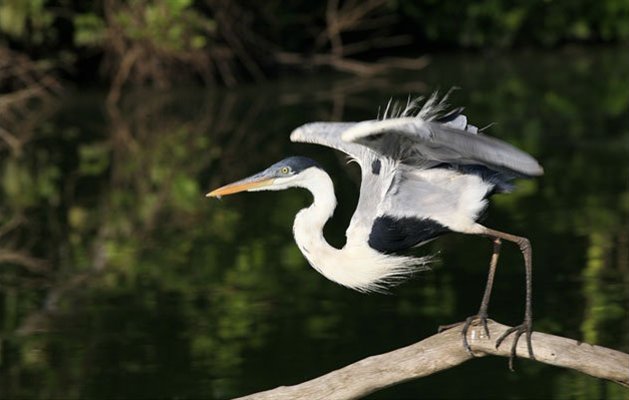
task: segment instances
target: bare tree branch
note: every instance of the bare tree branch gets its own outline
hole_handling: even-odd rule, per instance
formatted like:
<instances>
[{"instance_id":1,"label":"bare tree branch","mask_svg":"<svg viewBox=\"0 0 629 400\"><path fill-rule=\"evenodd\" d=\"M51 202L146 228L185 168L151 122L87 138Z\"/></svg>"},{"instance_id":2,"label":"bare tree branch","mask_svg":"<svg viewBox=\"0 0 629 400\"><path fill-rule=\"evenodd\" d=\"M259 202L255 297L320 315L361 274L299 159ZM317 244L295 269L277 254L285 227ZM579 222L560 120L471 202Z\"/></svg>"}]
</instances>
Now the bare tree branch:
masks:
<instances>
[{"instance_id":1,"label":"bare tree branch","mask_svg":"<svg viewBox=\"0 0 629 400\"><path fill-rule=\"evenodd\" d=\"M296 399L300 398L337 400L346 399L355 399L396 384L430 375L456 366L474 358L464 350L461 341L460 328L453 328L406 347L383 354L370 357L306 382L292 386L285 386L239 398L239 400L268 400ZM543 363L571 369L596 377L612 381L629 388L629 355L615 350L584 343L571 339L538 332L533 332L532 341L536 360ZM490 355L509 357L510 343L505 343L499 348L495 349L495 339L510 327L489 320L489 329L492 340L486 336L480 326L472 326L468 333L468 339L476 357ZM517 348L518 357L528 358L525 341L519 341Z\"/></svg>"}]
</instances>

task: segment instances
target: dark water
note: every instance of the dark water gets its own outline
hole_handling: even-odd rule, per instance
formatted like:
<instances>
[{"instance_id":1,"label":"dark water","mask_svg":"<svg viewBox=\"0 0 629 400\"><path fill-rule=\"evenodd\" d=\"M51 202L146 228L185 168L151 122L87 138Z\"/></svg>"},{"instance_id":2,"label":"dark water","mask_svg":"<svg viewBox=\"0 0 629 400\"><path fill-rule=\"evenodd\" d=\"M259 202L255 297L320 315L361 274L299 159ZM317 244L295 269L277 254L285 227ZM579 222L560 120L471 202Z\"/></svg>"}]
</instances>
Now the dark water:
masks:
<instances>
[{"instance_id":1,"label":"dark water","mask_svg":"<svg viewBox=\"0 0 629 400\"><path fill-rule=\"evenodd\" d=\"M249 175L291 154L304 154L319 160L334 178L340 205L325 234L332 243L340 246L357 197L357 170L331 149L289 143L288 133L304 121L370 119L389 97L460 86L452 98L480 127L496 121L490 132L534 154L546 168L544 178L520 182L514 194L495 197L484 224L531 238L534 251L534 329L629 351L629 53L624 49L569 49L552 54L526 53L496 56L435 56L426 70L398 71L367 79L320 75L259 84L228 91L177 89L170 92L133 92L116 108L107 108L101 92L69 93L21 113L5 127L24 141L19 152L0 147L0 262L0 391L2 398L227 398L309 379L367 356L402 347L435 333L438 325L458 321L478 310L491 248L487 239L450 234L417 252L440 255L431 272L422 273L386 295L361 295L329 282L306 264L291 236L293 215L311 199L299 190L249 194L212 201L202 196L209 188ZM373 394L370 399L427 398L629 398L629 394L616 385L545 365L519 360L514 374L507 370L506 359L487 358ZM514 325L523 317L524 277L519 251L505 244L489 313L498 321Z\"/></svg>"}]
</instances>

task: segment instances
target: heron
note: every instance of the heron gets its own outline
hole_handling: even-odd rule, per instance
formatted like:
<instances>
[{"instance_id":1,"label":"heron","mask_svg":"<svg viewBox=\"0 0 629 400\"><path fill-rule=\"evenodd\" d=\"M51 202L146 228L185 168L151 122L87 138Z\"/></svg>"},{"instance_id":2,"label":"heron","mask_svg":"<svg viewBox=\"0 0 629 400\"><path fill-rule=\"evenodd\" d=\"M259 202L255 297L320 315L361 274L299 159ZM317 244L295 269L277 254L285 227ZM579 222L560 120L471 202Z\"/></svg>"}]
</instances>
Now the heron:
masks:
<instances>
[{"instance_id":1,"label":"heron","mask_svg":"<svg viewBox=\"0 0 629 400\"><path fill-rule=\"evenodd\" d=\"M294 220L293 233L297 246L312 267L331 281L361 292L380 291L427 267L431 260L431 256L415 257L400 252L422 245L447 233L457 233L485 236L493 242L487 280L479 311L463 321L440 327L440 331L462 325L463 347L473 355L466 336L471 324L479 322L489 338L487 323L489 302L502 241L514 242L523 254L525 275L525 308L523 322L505 331L495 342L496 348L513 333L509 365L512 371L518 341L524 333L529 357L534 358L531 341L532 323L532 248L527 238L489 228L478 222L493 194L511 192L515 178L532 178L543 174L543 168L532 156L503 141L489 136L468 121L462 107L451 109L446 101L447 95L440 99L436 93L425 100L416 99L400 104L389 101L382 115L375 119L357 122L311 122L296 128L290 135L291 141L323 145L343 152L361 167L361 181L358 204L346 231L346 243L341 249L331 246L324 237L323 228L334 212L337 203L332 179L316 161L302 156L289 157L256 174L207 193L207 197L220 197L240 192L273 191L295 188L305 188L314 196L310 206L299 211Z\"/></svg>"}]
</instances>

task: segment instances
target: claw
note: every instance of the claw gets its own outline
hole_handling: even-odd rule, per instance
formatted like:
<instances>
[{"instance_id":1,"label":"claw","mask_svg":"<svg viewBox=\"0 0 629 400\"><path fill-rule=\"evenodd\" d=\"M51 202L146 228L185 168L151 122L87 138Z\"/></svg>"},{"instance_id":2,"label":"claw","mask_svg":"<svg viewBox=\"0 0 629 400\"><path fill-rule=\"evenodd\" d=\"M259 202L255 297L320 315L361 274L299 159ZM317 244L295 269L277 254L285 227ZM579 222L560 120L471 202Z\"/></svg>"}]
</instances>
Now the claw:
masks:
<instances>
[{"instance_id":1,"label":"claw","mask_svg":"<svg viewBox=\"0 0 629 400\"><path fill-rule=\"evenodd\" d=\"M487 337L487 338L491 338L490 335L487 323L487 317L483 318L481 318L481 322L484 329L485 333Z\"/></svg>"},{"instance_id":2,"label":"claw","mask_svg":"<svg viewBox=\"0 0 629 400\"><path fill-rule=\"evenodd\" d=\"M509 369L514 372L513 362L516 356L517 344L522 334L526 333L526 337L527 347L530 359L535 359L533 352L531 340L532 327L530 321L526 321L522 324L508 329L497 339L495 346L497 350L499 347L506 338L513 333L515 333L511 347L509 361Z\"/></svg>"},{"instance_id":3,"label":"claw","mask_svg":"<svg viewBox=\"0 0 629 400\"><path fill-rule=\"evenodd\" d=\"M521 327L522 326L518 326L516 327L512 327L506 330L496 341L495 347L497 350L507 336L508 337L511 333L512 333Z\"/></svg>"},{"instance_id":4,"label":"claw","mask_svg":"<svg viewBox=\"0 0 629 400\"><path fill-rule=\"evenodd\" d=\"M446 325L440 325L438 328L438 333L440 333L453 328L462 324L464 322L456 322L458 323L454 323Z\"/></svg>"},{"instance_id":5,"label":"claw","mask_svg":"<svg viewBox=\"0 0 629 400\"><path fill-rule=\"evenodd\" d=\"M461 333L463 338L463 343L464 347L468 354L472 356L474 356L474 355L468 342L467 337L467 333L472 322L476 317L477 316L471 316L467 318L465 322Z\"/></svg>"},{"instance_id":6,"label":"claw","mask_svg":"<svg viewBox=\"0 0 629 400\"><path fill-rule=\"evenodd\" d=\"M471 325L474 321L478 319L483 327L484 331L488 338L490 337L487 320L488 316L485 314L478 314L469 317L464 321L446 325L439 326L438 331L439 333L452 328L459 326L463 323L463 327L461 331L463 345L468 354L474 356L470 345L467 339L467 334Z\"/></svg>"}]
</instances>

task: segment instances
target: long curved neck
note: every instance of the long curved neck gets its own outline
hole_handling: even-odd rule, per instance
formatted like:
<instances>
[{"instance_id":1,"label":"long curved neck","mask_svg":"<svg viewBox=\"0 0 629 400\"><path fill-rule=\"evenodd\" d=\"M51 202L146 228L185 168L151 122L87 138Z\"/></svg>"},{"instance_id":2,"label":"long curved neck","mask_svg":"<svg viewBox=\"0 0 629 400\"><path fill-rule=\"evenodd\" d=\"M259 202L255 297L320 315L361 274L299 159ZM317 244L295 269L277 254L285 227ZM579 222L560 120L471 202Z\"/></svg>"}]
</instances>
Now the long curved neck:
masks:
<instances>
[{"instance_id":1,"label":"long curved neck","mask_svg":"<svg viewBox=\"0 0 629 400\"><path fill-rule=\"evenodd\" d=\"M293 231L296 242L301 251L312 266L325 276L331 278L325 270L326 261L336 253L340 251L328 244L323 235L323 229L326 222L332 215L336 206L336 198L332 181L326 172L318 168L314 168L306 172L309 175L304 177L301 186L307 189L312 193L314 200L310 207L300 210L296 216L293 227Z\"/></svg>"},{"instance_id":2,"label":"long curved neck","mask_svg":"<svg viewBox=\"0 0 629 400\"><path fill-rule=\"evenodd\" d=\"M329 279L347 287L362 291L369 291L382 289L386 284L410 273L411 267L423 260L410 257L387 255L377 252L361 241L348 242L342 249L337 249L328 244L323 235L323 229L326 222L332 215L336 206L336 200L332 182L328 174L319 168L314 168L305 172L299 186L306 188L313 194L314 201L310 207L300 210L295 219L293 229L295 239L299 248L312 267Z\"/></svg>"}]
</instances>

